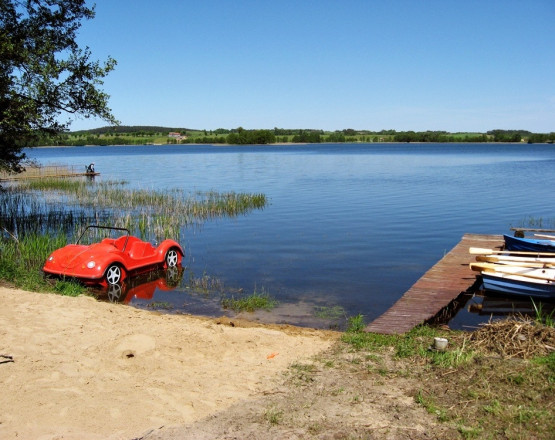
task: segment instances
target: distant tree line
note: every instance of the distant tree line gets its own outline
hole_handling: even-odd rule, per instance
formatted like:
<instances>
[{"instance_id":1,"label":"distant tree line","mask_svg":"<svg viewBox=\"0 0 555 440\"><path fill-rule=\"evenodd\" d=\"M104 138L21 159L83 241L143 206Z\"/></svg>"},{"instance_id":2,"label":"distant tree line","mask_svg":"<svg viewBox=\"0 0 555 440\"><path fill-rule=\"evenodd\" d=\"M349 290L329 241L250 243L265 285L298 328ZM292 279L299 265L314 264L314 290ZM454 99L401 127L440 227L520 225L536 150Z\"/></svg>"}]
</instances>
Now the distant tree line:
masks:
<instances>
[{"instance_id":1,"label":"distant tree line","mask_svg":"<svg viewBox=\"0 0 555 440\"><path fill-rule=\"evenodd\" d=\"M447 132L439 131L432 131L420 132L409 131L405 132L396 132L393 136L393 142L439 142L443 143L456 142L487 142L490 140L486 134L473 135L469 135L462 139L460 137L452 135Z\"/></svg>"},{"instance_id":2,"label":"distant tree line","mask_svg":"<svg viewBox=\"0 0 555 440\"><path fill-rule=\"evenodd\" d=\"M113 135L117 134L136 135L144 135L167 134L170 132L176 132L183 133L187 131L191 131L190 129L165 127L159 126L133 126L117 125L115 126L107 126L99 128L72 132L73 135Z\"/></svg>"},{"instance_id":3,"label":"distant tree line","mask_svg":"<svg viewBox=\"0 0 555 440\"><path fill-rule=\"evenodd\" d=\"M280 128L255 130L248 130L241 127L234 129L199 130L153 126L124 126L122 127L106 127L97 129L60 134L56 136L40 136L34 145L82 146L87 145L138 145L163 142L169 144L235 144L239 145L285 143L320 143L379 142L439 142L443 143L458 142L487 142L512 143L517 142L540 143L555 143L555 133L534 133L524 130L492 130L485 133L451 133L444 131L426 131L422 132L387 130L375 131L346 129L329 132L312 129L284 129ZM179 133L177 137L169 136L170 133Z\"/></svg>"},{"instance_id":4,"label":"distant tree line","mask_svg":"<svg viewBox=\"0 0 555 440\"><path fill-rule=\"evenodd\" d=\"M226 136L226 140L228 144L238 144L242 145L255 144L268 144L276 142L276 136L272 131L268 130L246 130L240 127L237 130L230 133Z\"/></svg>"}]
</instances>

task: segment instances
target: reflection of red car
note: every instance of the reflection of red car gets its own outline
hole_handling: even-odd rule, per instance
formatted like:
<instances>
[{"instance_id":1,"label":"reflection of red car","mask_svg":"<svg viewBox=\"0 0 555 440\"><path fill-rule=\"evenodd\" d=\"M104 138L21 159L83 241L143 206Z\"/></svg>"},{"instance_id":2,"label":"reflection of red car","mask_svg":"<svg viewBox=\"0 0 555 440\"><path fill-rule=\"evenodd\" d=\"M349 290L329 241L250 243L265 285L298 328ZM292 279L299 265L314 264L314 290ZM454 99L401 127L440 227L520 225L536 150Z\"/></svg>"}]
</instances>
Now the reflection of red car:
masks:
<instances>
[{"instance_id":1,"label":"reflection of red car","mask_svg":"<svg viewBox=\"0 0 555 440\"><path fill-rule=\"evenodd\" d=\"M173 267L163 271L154 271L134 277L128 277L124 282L119 285L110 285L100 291L101 295L107 295L110 302L120 302L126 304L130 303L133 299L148 300L152 300L156 291L171 291L177 288L181 280L183 273L183 267Z\"/></svg>"},{"instance_id":2,"label":"reflection of red car","mask_svg":"<svg viewBox=\"0 0 555 440\"><path fill-rule=\"evenodd\" d=\"M156 267L175 267L180 265L184 254L180 245L172 240L166 239L156 248L149 243L130 235L128 229L100 226L88 226L79 239L76 244L70 244L53 252L48 258L43 268L46 274L76 278L88 284L94 284L109 285L118 284L131 274L135 274ZM86 237L90 236L92 231L97 238L100 234L118 233L118 238L103 238L99 242L88 245L79 243Z\"/></svg>"}]
</instances>

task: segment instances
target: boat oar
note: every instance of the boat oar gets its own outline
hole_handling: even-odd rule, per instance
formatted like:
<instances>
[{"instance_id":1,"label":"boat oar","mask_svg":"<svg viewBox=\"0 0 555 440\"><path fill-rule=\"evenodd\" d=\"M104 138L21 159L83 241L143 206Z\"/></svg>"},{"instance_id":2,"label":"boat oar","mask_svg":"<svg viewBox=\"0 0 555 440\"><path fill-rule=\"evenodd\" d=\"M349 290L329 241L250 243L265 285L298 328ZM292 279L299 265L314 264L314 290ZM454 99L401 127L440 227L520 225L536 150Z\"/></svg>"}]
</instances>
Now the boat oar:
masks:
<instances>
[{"instance_id":1,"label":"boat oar","mask_svg":"<svg viewBox=\"0 0 555 440\"><path fill-rule=\"evenodd\" d=\"M471 247L469 249L469 253L474 255L487 254L503 254L526 255L532 255L537 256L541 255L555 257L555 253L547 251L543 252L543 251L538 252L528 251L521 251L499 250L483 248Z\"/></svg>"},{"instance_id":2,"label":"boat oar","mask_svg":"<svg viewBox=\"0 0 555 440\"><path fill-rule=\"evenodd\" d=\"M474 271L485 272L490 272L508 275L530 278L547 281L555 281L555 277L552 277L527 273L523 273L515 272L511 270L503 269L502 266L490 263L470 263L469 268Z\"/></svg>"},{"instance_id":3,"label":"boat oar","mask_svg":"<svg viewBox=\"0 0 555 440\"><path fill-rule=\"evenodd\" d=\"M555 240L555 236L551 235L538 234L534 234L534 236L542 238L546 238L551 240Z\"/></svg>"},{"instance_id":4,"label":"boat oar","mask_svg":"<svg viewBox=\"0 0 555 440\"><path fill-rule=\"evenodd\" d=\"M554 268L555 264L551 262L539 261L523 261L519 260L503 259L495 256L489 255L476 255L476 261L482 262L493 263L497 263L509 266L515 266L535 268Z\"/></svg>"}]
</instances>

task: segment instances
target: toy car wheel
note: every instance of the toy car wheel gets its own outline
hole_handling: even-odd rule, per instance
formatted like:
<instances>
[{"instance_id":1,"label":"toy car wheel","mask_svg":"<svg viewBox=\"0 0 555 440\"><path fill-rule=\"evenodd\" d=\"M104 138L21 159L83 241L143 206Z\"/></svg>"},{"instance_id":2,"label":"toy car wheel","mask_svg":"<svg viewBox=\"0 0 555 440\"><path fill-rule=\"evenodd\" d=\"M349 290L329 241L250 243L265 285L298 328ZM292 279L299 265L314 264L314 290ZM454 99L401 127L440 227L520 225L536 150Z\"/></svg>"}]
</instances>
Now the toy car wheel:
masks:
<instances>
[{"instance_id":1,"label":"toy car wheel","mask_svg":"<svg viewBox=\"0 0 555 440\"><path fill-rule=\"evenodd\" d=\"M178 251L174 249L171 249L167 252L166 257L166 263L167 267L176 267L178 263L179 255L178 256Z\"/></svg>"},{"instance_id":2,"label":"toy car wheel","mask_svg":"<svg viewBox=\"0 0 555 440\"><path fill-rule=\"evenodd\" d=\"M115 264L112 265L107 268L106 273L106 280L109 285L112 285L119 284L122 279L122 271L121 267Z\"/></svg>"}]
</instances>

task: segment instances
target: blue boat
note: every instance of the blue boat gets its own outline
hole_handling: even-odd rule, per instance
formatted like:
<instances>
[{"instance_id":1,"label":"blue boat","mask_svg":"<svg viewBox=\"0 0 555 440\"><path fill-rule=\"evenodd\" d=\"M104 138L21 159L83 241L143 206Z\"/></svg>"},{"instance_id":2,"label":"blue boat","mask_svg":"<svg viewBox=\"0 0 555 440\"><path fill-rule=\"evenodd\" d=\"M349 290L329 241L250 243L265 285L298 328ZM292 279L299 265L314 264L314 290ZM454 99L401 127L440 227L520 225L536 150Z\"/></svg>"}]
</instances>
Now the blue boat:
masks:
<instances>
[{"instance_id":1,"label":"blue boat","mask_svg":"<svg viewBox=\"0 0 555 440\"><path fill-rule=\"evenodd\" d=\"M484 271L482 274L483 286L486 290L501 293L519 296L534 297L550 299L555 299L555 282L548 280L532 279L508 274Z\"/></svg>"},{"instance_id":2,"label":"blue boat","mask_svg":"<svg viewBox=\"0 0 555 440\"><path fill-rule=\"evenodd\" d=\"M555 252L555 240L543 239L520 238L507 235L504 235L505 249L511 251L519 251L545 253L551 253Z\"/></svg>"}]
</instances>

